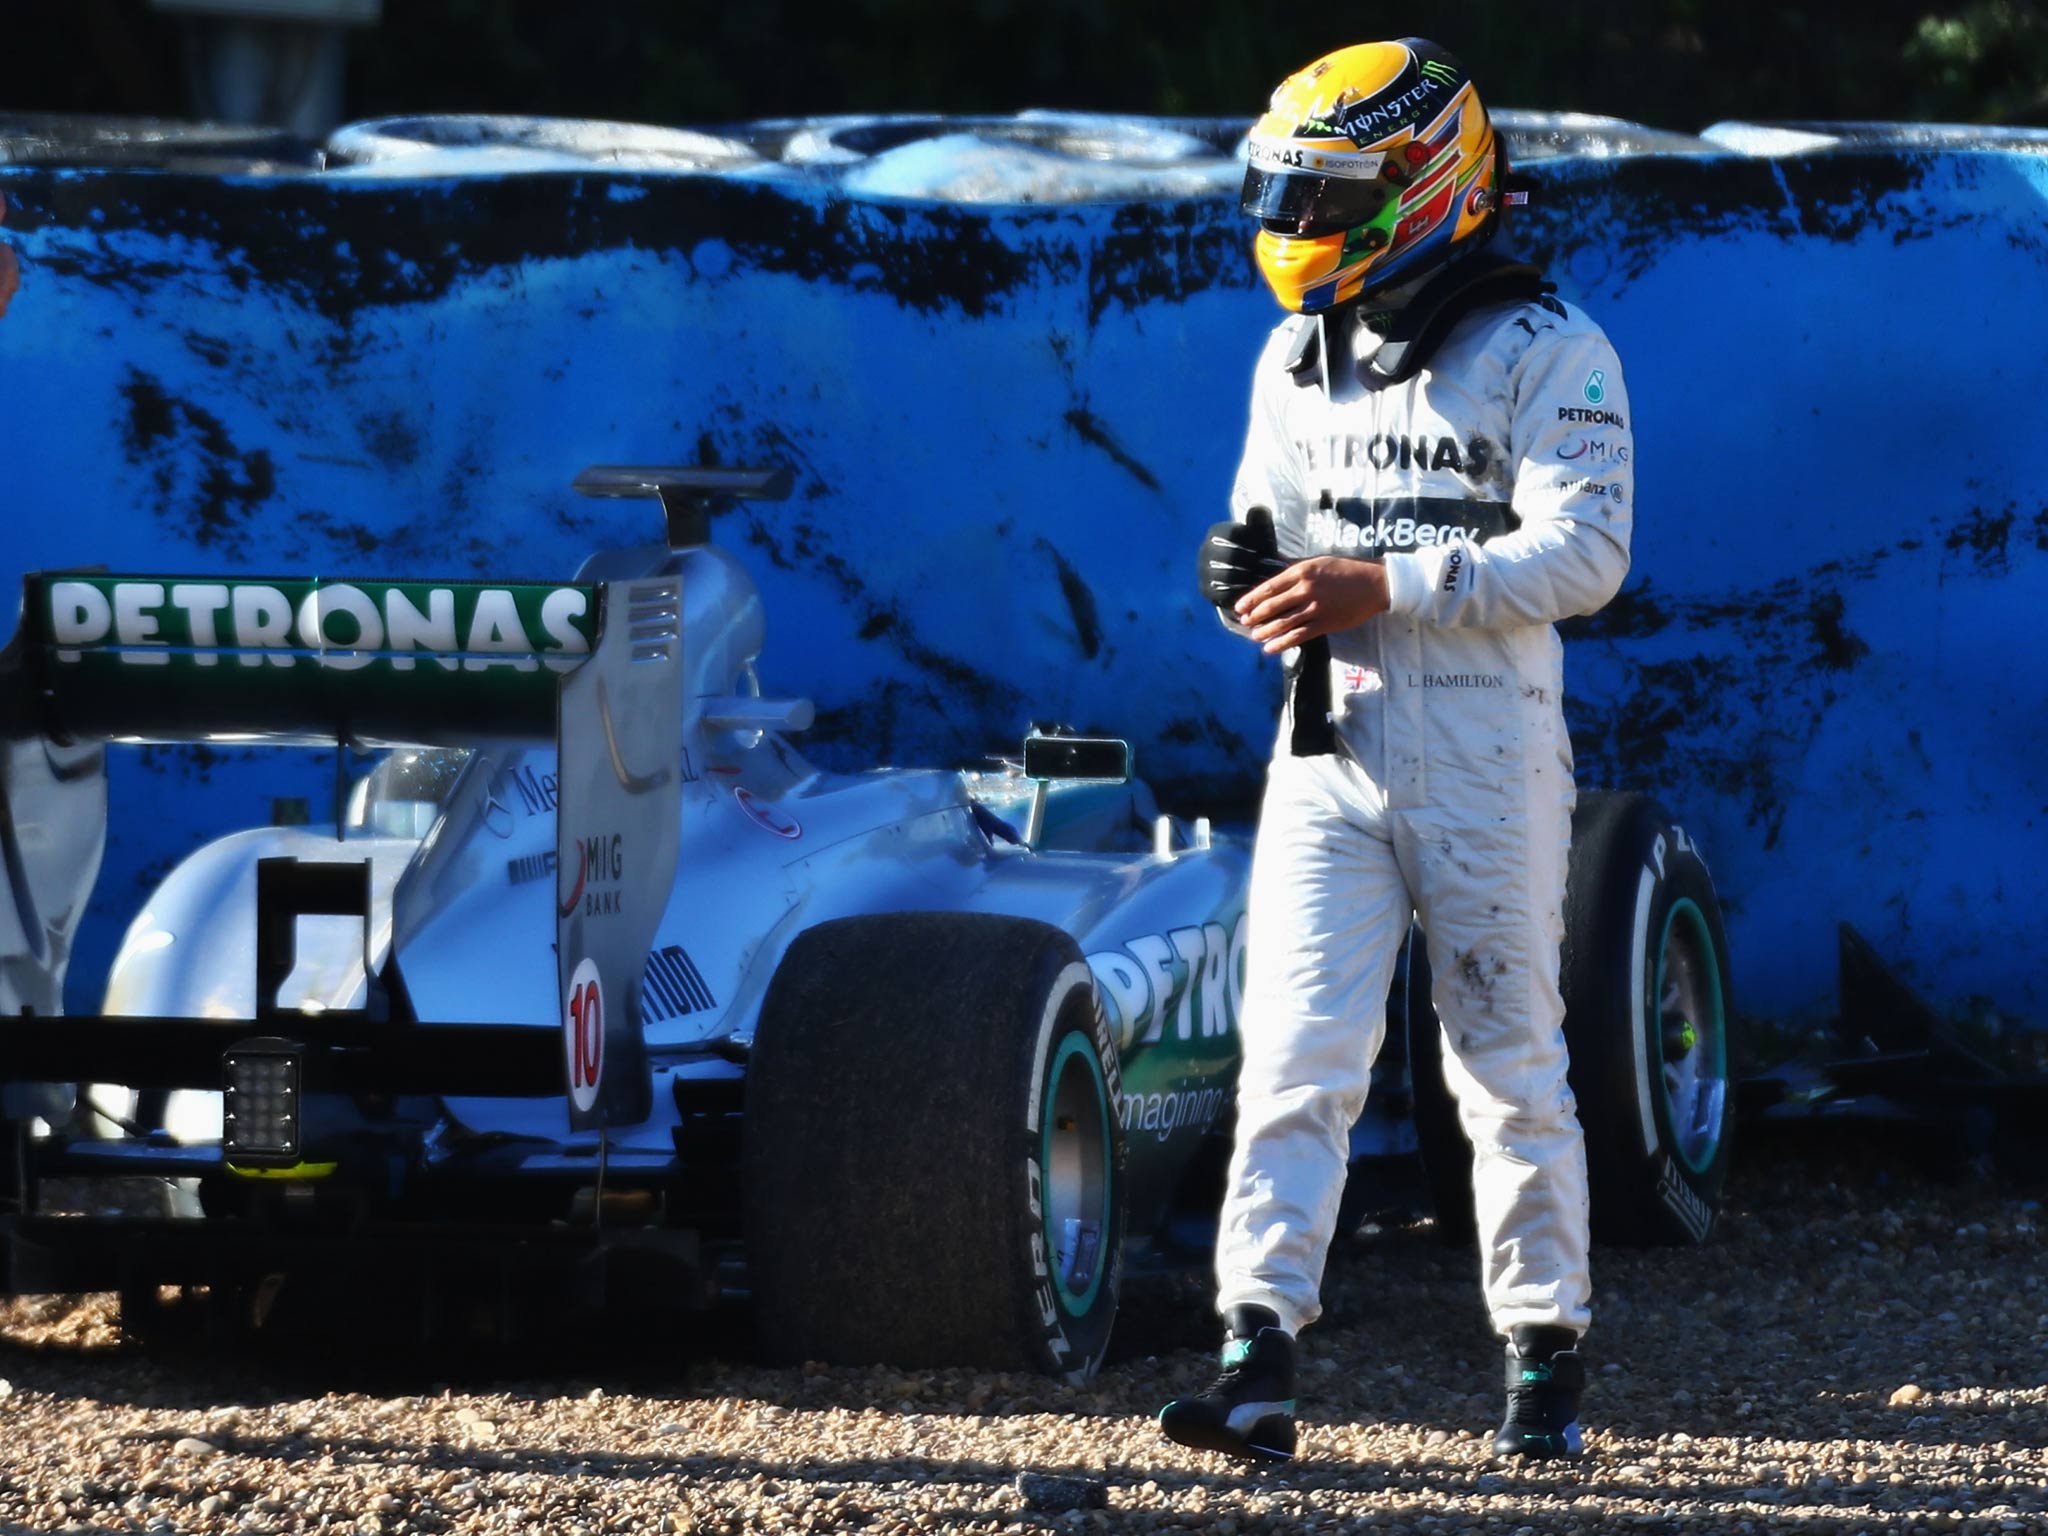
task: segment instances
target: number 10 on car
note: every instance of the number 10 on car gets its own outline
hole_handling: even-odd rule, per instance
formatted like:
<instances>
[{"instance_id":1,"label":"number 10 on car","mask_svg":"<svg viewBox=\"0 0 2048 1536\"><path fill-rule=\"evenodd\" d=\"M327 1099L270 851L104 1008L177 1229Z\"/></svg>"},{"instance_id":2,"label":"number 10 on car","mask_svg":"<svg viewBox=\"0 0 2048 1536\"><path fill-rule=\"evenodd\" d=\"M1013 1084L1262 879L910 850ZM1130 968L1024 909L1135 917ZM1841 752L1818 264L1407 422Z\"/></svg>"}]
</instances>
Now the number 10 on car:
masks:
<instances>
[{"instance_id":1,"label":"number 10 on car","mask_svg":"<svg viewBox=\"0 0 2048 1536\"><path fill-rule=\"evenodd\" d=\"M573 973L565 1001L564 1044L571 1097L579 1112L588 1112L597 1101L603 1066L604 1012L601 982L594 960L583 957Z\"/></svg>"}]
</instances>

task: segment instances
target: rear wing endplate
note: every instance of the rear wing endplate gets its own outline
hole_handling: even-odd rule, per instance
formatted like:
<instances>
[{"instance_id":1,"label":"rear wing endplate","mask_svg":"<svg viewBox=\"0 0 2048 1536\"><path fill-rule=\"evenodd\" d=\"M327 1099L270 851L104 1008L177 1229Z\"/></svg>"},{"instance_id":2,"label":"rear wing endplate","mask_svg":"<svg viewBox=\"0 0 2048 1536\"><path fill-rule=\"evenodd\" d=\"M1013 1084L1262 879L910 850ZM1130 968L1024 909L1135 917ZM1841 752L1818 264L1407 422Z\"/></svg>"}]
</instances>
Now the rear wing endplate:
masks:
<instances>
[{"instance_id":1,"label":"rear wing endplate","mask_svg":"<svg viewBox=\"0 0 2048 1536\"><path fill-rule=\"evenodd\" d=\"M95 571L28 576L19 629L0 657L0 1087L23 1079L10 1063L8 1036L59 1011L69 940L95 880L107 822L103 743L233 743L361 747L554 741L559 757L556 943L564 1076L575 1129L643 1122L652 1103L639 1000L642 968L674 886L680 822L684 594L680 575L572 584L220 579L114 575ZM702 509L708 499L786 493L785 476L763 471L592 470L588 494L658 495ZM119 1061L89 1057L90 1020L79 1020L77 1080L119 1080ZM53 1069L51 1051L37 1046L38 1076Z\"/></svg>"}]
</instances>

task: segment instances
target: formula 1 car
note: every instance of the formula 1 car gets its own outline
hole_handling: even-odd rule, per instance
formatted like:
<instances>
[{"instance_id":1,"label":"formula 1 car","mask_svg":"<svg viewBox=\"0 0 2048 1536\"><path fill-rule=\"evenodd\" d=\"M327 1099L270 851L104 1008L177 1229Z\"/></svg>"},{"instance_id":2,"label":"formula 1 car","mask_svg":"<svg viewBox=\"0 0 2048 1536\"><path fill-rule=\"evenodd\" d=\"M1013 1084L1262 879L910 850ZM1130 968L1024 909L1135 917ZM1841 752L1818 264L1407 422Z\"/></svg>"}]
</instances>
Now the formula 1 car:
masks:
<instances>
[{"instance_id":1,"label":"formula 1 car","mask_svg":"<svg viewBox=\"0 0 2048 1536\"><path fill-rule=\"evenodd\" d=\"M67 573L32 576L0 685L0 1292L115 1289L139 1329L168 1286L204 1286L260 1323L296 1288L392 1279L455 1306L515 1311L562 1294L695 1307L744 1294L769 1352L785 1359L1038 1368L1083 1380L1103 1358L1126 1260L1184 1251L1188 1217L1214 1213L1216 1153L1229 1132L1245 948L1246 845L1158 812L1122 741L1034 729L1017 761L991 771L819 772L795 750L812 705L760 693L763 604L742 566L708 541L716 503L787 494L781 471L606 467L578 477L585 493L659 500L666 543L593 555L573 583L257 581ZM1729 1011L1725 948L1710 879L1688 837L1641 795L1589 796L1578 821L1566 963L1575 1072L1604 1229L1639 1240L1703 1240L1728 1162ZM97 1016L60 1016L66 959L106 835L105 743L198 741L389 748L338 801L334 826L259 827L203 846L171 872L126 933ZM1457 1229L1469 1155L1441 1081L1440 1041L1418 952L1389 1003L1405 1043L1354 1142L1364 1154L1422 1150L1448 1227ZM144 1209L55 1211L47 1196L85 1181L156 1192Z\"/></svg>"}]
</instances>

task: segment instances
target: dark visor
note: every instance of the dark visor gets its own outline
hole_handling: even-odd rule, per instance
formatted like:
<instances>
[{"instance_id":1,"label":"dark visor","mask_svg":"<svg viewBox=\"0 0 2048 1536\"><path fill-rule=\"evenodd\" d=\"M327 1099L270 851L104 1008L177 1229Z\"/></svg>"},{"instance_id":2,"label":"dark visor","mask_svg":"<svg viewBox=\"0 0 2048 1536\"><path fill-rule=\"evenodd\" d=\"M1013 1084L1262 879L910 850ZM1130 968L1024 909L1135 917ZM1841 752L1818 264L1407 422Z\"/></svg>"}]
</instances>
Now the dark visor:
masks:
<instances>
[{"instance_id":1,"label":"dark visor","mask_svg":"<svg viewBox=\"0 0 2048 1536\"><path fill-rule=\"evenodd\" d=\"M1320 176L1296 170L1275 171L1249 166L1241 193L1240 211L1259 220L1263 226L1276 233L1304 236L1324 235L1346 231L1370 222L1380 211L1394 188L1380 176L1369 180Z\"/></svg>"}]
</instances>

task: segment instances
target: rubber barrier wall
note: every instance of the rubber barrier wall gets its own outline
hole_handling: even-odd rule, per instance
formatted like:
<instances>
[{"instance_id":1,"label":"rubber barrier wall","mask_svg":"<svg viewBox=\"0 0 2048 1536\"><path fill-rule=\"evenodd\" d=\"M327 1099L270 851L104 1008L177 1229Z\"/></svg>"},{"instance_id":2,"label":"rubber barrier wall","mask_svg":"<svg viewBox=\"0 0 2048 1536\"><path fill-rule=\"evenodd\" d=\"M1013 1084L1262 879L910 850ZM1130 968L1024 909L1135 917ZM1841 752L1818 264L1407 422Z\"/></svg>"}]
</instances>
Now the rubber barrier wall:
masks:
<instances>
[{"instance_id":1,"label":"rubber barrier wall","mask_svg":"<svg viewBox=\"0 0 2048 1536\"><path fill-rule=\"evenodd\" d=\"M818 699L808 751L829 764L968 762L1014 744L1034 718L1125 732L1170 809L1246 812L1271 738L1276 678L1191 593L1192 542L1221 508L1242 433L1248 364L1276 314L1250 271L1244 230L1226 199L979 209L713 175L558 173L398 180L0 169L25 287L0 327L1 575L91 562L145 571L566 577L591 545L653 536L645 506L576 500L568 480L591 462L786 462L798 475L795 501L723 519L716 536L746 559L769 599L768 685ZM2022 154L1835 152L1801 158L1665 157L1551 162L1521 240L1616 338L1636 413L1638 537L1624 595L1569 634L1570 709L1583 783L1652 788L1708 852L1727 906L1741 1003L1753 1013L1823 1013L1834 998L1834 923L1850 920L1938 1003L2048 1018L2036 936L2048 896L2048 694L2036 659L2048 590L2048 361L2043 160ZM273 794L326 803L327 766L280 752L123 752L115 765L116 829L80 966L95 977L143 890L196 840L269 816Z\"/></svg>"}]
</instances>

